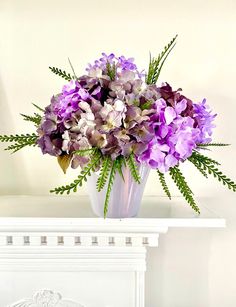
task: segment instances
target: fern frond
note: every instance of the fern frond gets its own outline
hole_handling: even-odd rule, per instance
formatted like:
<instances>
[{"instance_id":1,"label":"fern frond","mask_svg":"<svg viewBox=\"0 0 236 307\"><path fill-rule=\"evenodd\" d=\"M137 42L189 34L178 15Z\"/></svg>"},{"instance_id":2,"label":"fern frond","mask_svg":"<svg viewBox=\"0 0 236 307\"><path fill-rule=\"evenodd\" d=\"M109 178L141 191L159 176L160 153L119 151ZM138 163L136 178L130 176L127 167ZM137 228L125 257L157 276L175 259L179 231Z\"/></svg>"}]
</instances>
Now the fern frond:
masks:
<instances>
[{"instance_id":1,"label":"fern frond","mask_svg":"<svg viewBox=\"0 0 236 307\"><path fill-rule=\"evenodd\" d=\"M193 195L193 193L189 187L185 179L185 178L178 167L176 166L170 169L170 174L173 180L181 193L192 208L195 211L199 214L200 214L200 210L195 201L192 195Z\"/></svg>"},{"instance_id":2,"label":"fern frond","mask_svg":"<svg viewBox=\"0 0 236 307\"><path fill-rule=\"evenodd\" d=\"M219 182L221 182L229 188L227 189L232 189L235 193L236 191L236 183L221 172L215 165L219 165L219 163L215 163L216 161L209 158L199 153L195 152L193 152L192 156L189 159L193 164L193 160L194 162L200 168L204 171L218 179Z\"/></svg>"},{"instance_id":3,"label":"fern frond","mask_svg":"<svg viewBox=\"0 0 236 307\"><path fill-rule=\"evenodd\" d=\"M157 171L159 178L159 180L161 184L164 191L170 200L171 200L171 195L165 179L165 175L158 170Z\"/></svg>"},{"instance_id":4,"label":"fern frond","mask_svg":"<svg viewBox=\"0 0 236 307\"><path fill-rule=\"evenodd\" d=\"M221 147L230 146L230 144L222 143L205 143L201 144L197 144L197 147L212 147L210 146L215 147Z\"/></svg>"},{"instance_id":5,"label":"fern frond","mask_svg":"<svg viewBox=\"0 0 236 307\"><path fill-rule=\"evenodd\" d=\"M107 70L107 75L110 77L111 81L115 80L116 72L116 68L115 64L111 65L108 61L106 66Z\"/></svg>"},{"instance_id":6,"label":"fern frond","mask_svg":"<svg viewBox=\"0 0 236 307\"><path fill-rule=\"evenodd\" d=\"M116 172L117 165L117 161L116 160L112 162L112 166L110 172L110 174L107 187L106 195L104 205L104 217L105 219L108 211L108 209L110 197L111 192L115 176Z\"/></svg>"},{"instance_id":7,"label":"fern frond","mask_svg":"<svg viewBox=\"0 0 236 307\"><path fill-rule=\"evenodd\" d=\"M74 151L73 153L78 155L81 156L87 156L93 154L96 150L97 152L97 148L93 147L94 148L83 149Z\"/></svg>"},{"instance_id":8,"label":"fern frond","mask_svg":"<svg viewBox=\"0 0 236 307\"><path fill-rule=\"evenodd\" d=\"M122 169L123 166L126 166L126 162L124 157L123 156L119 156L119 158L118 156L116 160L117 164L117 170L121 177L122 177L123 181L125 181L125 180Z\"/></svg>"},{"instance_id":9,"label":"fern frond","mask_svg":"<svg viewBox=\"0 0 236 307\"><path fill-rule=\"evenodd\" d=\"M102 165L100 171L99 178L98 176L97 183L97 189L99 193L104 187L107 181L110 169L111 169L111 164L112 162L110 156L106 156L103 158Z\"/></svg>"},{"instance_id":10,"label":"fern frond","mask_svg":"<svg viewBox=\"0 0 236 307\"><path fill-rule=\"evenodd\" d=\"M146 102L141 105L140 106L141 110L151 109L149 108L152 106L153 102L149 101Z\"/></svg>"},{"instance_id":11,"label":"fern frond","mask_svg":"<svg viewBox=\"0 0 236 307\"><path fill-rule=\"evenodd\" d=\"M20 144L22 143L18 143L11 145L6 148L5 149L5 150L10 151L12 151L12 154L18 151L27 146L36 146L36 145L35 141L34 143L30 143L24 144L26 143Z\"/></svg>"},{"instance_id":12,"label":"fern frond","mask_svg":"<svg viewBox=\"0 0 236 307\"><path fill-rule=\"evenodd\" d=\"M65 186L61 186L53 189L54 190L50 190L51 193L62 194L66 192L68 194L70 194L72 191L75 192L77 191L78 186L82 186L83 182L85 182L87 181L87 177L91 175L91 172L93 172L97 169L96 168L100 163L101 158L101 154L98 150L97 153L96 151L91 159L91 160L83 169L77 179L76 179L70 184Z\"/></svg>"},{"instance_id":13,"label":"fern frond","mask_svg":"<svg viewBox=\"0 0 236 307\"><path fill-rule=\"evenodd\" d=\"M166 60L169 54L174 47L176 43L175 42L177 38L177 34L169 43L169 44L165 46L163 51L159 54L157 58L154 58L150 55L149 67L148 72L146 79L146 83L149 84L156 84L157 81L164 63Z\"/></svg>"},{"instance_id":14,"label":"fern frond","mask_svg":"<svg viewBox=\"0 0 236 307\"><path fill-rule=\"evenodd\" d=\"M61 77L67 81L69 81L73 79L73 77L69 74L71 73L66 73L66 72L61 70L61 69L54 67L49 67L50 70L55 74Z\"/></svg>"},{"instance_id":15,"label":"fern frond","mask_svg":"<svg viewBox=\"0 0 236 307\"><path fill-rule=\"evenodd\" d=\"M44 113L45 110L40 107L37 105L33 103L31 104L40 111Z\"/></svg>"},{"instance_id":16,"label":"fern frond","mask_svg":"<svg viewBox=\"0 0 236 307\"><path fill-rule=\"evenodd\" d=\"M37 135L33 133L34 134L28 134L22 135L24 134L18 135L19 134L13 135L0 135L0 142L12 142L16 143L9 146L4 150L8 150L13 152L11 153L14 153L19 150L27 146L35 146L37 141L38 137Z\"/></svg>"},{"instance_id":17,"label":"fern frond","mask_svg":"<svg viewBox=\"0 0 236 307\"><path fill-rule=\"evenodd\" d=\"M201 157L201 159L205 161L206 164L210 164L208 163L212 164L211 163L215 165L219 165L221 164L217 161L211 158L204 155L203 154L196 151L193 151L192 155L190 156L194 158L197 157Z\"/></svg>"},{"instance_id":18,"label":"fern frond","mask_svg":"<svg viewBox=\"0 0 236 307\"><path fill-rule=\"evenodd\" d=\"M37 128L41 122L42 118L42 116L37 113L34 113L33 117L32 115L28 115L22 114L20 112L20 114L26 122L27 121L34 123Z\"/></svg>"},{"instance_id":19,"label":"fern frond","mask_svg":"<svg viewBox=\"0 0 236 307\"><path fill-rule=\"evenodd\" d=\"M73 66L72 63L68 57L68 61L74 76L74 79L79 79L77 77ZM68 75L69 75L69 74L68 73Z\"/></svg>"},{"instance_id":20,"label":"fern frond","mask_svg":"<svg viewBox=\"0 0 236 307\"><path fill-rule=\"evenodd\" d=\"M208 178L207 172L202 168L200 167L199 162L192 157L189 157L188 159L199 171L204 177Z\"/></svg>"},{"instance_id":21,"label":"fern frond","mask_svg":"<svg viewBox=\"0 0 236 307\"><path fill-rule=\"evenodd\" d=\"M33 133L34 134L27 134L23 135L25 134L17 135L19 134L13 135L0 135L0 142L14 142L23 143L33 140L31 139L36 139L37 137L37 135Z\"/></svg>"},{"instance_id":22,"label":"fern frond","mask_svg":"<svg viewBox=\"0 0 236 307\"><path fill-rule=\"evenodd\" d=\"M140 184L141 180L138 169L137 164L135 160L135 157L133 153L131 153L126 159L126 161L128 165L132 176L135 181Z\"/></svg>"}]
</instances>

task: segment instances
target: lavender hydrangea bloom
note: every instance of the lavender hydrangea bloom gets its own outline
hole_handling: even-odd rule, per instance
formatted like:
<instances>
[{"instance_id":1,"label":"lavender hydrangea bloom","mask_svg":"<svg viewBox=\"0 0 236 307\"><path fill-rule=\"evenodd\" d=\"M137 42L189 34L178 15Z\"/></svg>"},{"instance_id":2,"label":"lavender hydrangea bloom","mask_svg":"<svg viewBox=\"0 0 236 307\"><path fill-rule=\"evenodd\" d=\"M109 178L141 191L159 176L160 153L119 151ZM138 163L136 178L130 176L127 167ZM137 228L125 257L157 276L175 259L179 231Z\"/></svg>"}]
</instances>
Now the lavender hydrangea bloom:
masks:
<instances>
[{"instance_id":1,"label":"lavender hydrangea bloom","mask_svg":"<svg viewBox=\"0 0 236 307\"><path fill-rule=\"evenodd\" d=\"M199 134L199 129L194 127L194 120L190 117L182 117L181 114L187 106L187 101L184 99L176 104L175 107L170 107L162 97L155 102L155 106L156 113L150 117L150 124L153 128L155 132L155 136L149 144L148 148L138 159L140 162L147 163L150 167L159 169L162 173L168 171L170 167L172 167L191 156L193 149L196 148L196 141Z\"/></svg>"},{"instance_id":2,"label":"lavender hydrangea bloom","mask_svg":"<svg viewBox=\"0 0 236 307\"><path fill-rule=\"evenodd\" d=\"M87 71L89 76L95 77L106 78L110 79L107 75L107 64L109 64L112 68L114 65L116 72L117 77L122 71L126 71L135 72L139 78L143 77L144 75L143 73L138 71L135 63L133 58L125 58L122 54L122 56L117 57L112 53L108 55L104 53L102 53L102 57L98 60L95 61L94 64L88 64L88 66L85 71Z\"/></svg>"},{"instance_id":3,"label":"lavender hydrangea bloom","mask_svg":"<svg viewBox=\"0 0 236 307\"><path fill-rule=\"evenodd\" d=\"M197 143L208 143L212 141L212 140L211 136L213 132L213 128L215 128L215 126L213 123L217 114L212 114L212 111L206 103L206 99L203 99L202 103L194 104L194 116L193 116L196 122L197 127L200 129L200 133L198 139L197 138Z\"/></svg>"}]
</instances>

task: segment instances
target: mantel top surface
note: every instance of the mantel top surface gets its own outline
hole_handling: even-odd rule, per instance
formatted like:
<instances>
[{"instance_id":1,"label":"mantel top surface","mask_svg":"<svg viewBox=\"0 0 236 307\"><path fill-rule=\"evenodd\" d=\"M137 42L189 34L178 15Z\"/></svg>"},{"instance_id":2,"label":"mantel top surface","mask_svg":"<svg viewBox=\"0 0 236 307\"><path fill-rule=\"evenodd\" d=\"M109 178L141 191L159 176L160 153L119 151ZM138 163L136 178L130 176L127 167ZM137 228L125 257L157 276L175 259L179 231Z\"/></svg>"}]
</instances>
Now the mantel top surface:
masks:
<instances>
[{"instance_id":1,"label":"mantel top surface","mask_svg":"<svg viewBox=\"0 0 236 307\"><path fill-rule=\"evenodd\" d=\"M225 227L225 220L212 211L207 208L207 204L217 200L215 199L201 199L197 201L200 205L201 212L200 216L196 215L192 209L185 202L181 197L176 197L169 201L166 197L148 196L143 198L142 204L139 216L136 218L119 220L98 218L94 215L89 204L89 200L87 196L33 196L16 195L12 196L0 196L0 229L18 225L51 225L58 226L62 224L70 226L89 226L106 228L107 227L145 227L149 228L162 227Z\"/></svg>"}]
</instances>

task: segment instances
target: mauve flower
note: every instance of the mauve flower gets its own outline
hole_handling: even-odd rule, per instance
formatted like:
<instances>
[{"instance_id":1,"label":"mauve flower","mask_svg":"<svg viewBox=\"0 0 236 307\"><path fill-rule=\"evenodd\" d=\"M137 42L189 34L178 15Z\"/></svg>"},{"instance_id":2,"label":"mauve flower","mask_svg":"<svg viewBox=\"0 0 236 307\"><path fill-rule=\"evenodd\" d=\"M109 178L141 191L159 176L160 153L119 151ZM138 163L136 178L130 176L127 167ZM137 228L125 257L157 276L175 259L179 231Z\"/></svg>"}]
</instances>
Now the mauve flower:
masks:
<instances>
[{"instance_id":1,"label":"mauve flower","mask_svg":"<svg viewBox=\"0 0 236 307\"><path fill-rule=\"evenodd\" d=\"M102 133L97 130L92 130L94 131L90 131L92 132L88 134L89 143L93 146L100 148L104 148L108 143L107 139L107 135L104 133Z\"/></svg>"},{"instance_id":2,"label":"mauve flower","mask_svg":"<svg viewBox=\"0 0 236 307\"><path fill-rule=\"evenodd\" d=\"M43 154L48 154L54 156L59 156L62 152L61 148L62 146L62 140L60 139L51 139L51 137L46 135L45 135L38 139L37 143L40 147L42 151Z\"/></svg>"}]
</instances>

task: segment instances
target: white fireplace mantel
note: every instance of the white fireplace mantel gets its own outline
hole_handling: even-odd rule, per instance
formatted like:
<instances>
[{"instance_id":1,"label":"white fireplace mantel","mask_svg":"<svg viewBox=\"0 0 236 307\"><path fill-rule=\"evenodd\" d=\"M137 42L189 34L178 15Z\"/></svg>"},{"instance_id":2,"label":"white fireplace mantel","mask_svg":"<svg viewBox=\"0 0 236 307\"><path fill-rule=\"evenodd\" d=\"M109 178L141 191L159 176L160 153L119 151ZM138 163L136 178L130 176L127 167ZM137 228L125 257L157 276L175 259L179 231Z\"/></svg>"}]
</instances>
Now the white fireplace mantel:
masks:
<instances>
[{"instance_id":1,"label":"white fireplace mantel","mask_svg":"<svg viewBox=\"0 0 236 307\"><path fill-rule=\"evenodd\" d=\"M72 306L68 303L62 302L75 302L73 306L104 307L143 307L146 263L146 247L157 247L159 236L167 232L170 227L224 227L226 221L201 205L201 215L197 216L184 202L181 198L176 198L170 203L166 198L148 197L144 198L141 211L139 217L131 219L105 219L95 217L91 211L87 197L81 196L64 197L48 196L0 196L0 307L15 306L42 306L34 302L34 297L38 298L39 293L47 296L52 294L61 298L52 303L48 297L46 306ZM110 296L106 295L109 290Z\"/></svg>"}]
</instances>

